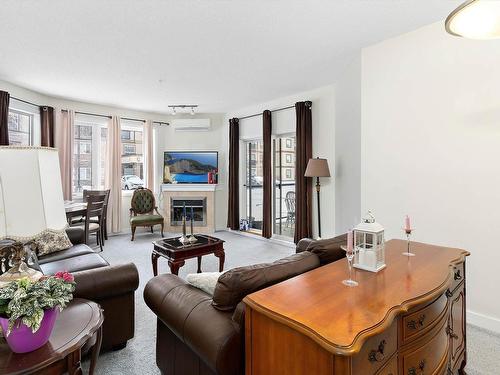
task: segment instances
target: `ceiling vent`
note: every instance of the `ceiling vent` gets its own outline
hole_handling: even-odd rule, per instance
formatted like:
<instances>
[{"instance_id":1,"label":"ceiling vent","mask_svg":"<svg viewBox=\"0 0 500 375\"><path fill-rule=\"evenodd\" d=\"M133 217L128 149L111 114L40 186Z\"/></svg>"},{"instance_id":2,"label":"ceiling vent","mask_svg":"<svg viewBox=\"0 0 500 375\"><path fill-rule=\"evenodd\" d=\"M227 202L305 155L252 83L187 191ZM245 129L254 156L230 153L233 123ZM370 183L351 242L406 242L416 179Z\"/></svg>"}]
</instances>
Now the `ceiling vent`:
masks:
<instances>
[{"instance_id":1,"label":"ceiling vent","mask_svg":"<svg viewBox=\"0 0 500 375\"><path fill-rule=\"evenodd\" d=\"M211 126L210 119L176 119L171 121L171 125L172 125L175 131L184 132L192 132L209 131Z\"/></svg>"}]
</instances>

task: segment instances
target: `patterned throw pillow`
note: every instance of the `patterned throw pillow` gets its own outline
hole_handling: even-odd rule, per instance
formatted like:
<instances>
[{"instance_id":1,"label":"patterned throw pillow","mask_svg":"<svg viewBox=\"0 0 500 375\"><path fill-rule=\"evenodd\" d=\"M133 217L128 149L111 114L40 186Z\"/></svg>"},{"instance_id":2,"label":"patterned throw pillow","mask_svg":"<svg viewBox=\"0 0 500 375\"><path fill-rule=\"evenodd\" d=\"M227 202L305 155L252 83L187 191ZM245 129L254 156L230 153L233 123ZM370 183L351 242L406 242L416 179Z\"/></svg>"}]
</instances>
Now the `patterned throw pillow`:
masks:
<instances>
[{"instance_id":1,"label":"patterned throw pillow","mask_svg":"<svg viewBox=\"0 0 500 375\"><path fill-rule=\"evenodd\" d=\"M37 237L33 242L33 248L36 249L37 256L43 256L52 253L68 249L73 245L69 239L65 231L61 232L54 232L48 231Z\"/></svg>"}]
</instances>

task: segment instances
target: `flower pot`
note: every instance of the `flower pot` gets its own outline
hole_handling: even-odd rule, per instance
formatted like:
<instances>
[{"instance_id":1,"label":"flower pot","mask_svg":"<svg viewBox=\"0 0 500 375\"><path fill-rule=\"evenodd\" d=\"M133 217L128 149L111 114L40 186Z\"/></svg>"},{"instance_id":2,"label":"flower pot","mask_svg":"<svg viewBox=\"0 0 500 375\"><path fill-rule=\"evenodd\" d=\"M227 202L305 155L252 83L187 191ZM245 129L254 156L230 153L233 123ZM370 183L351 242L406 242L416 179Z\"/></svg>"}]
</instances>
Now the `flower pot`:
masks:
<instances>
[{"instance_id":1,"label":"flower pot","mask_svg":"<svg viewBox=\"0 0 500 375\"><path fill-rule=\"evenodd\" d=\"M58 313L58 308L53 308L44 311L44 316L41 322L40 328L34 333L33 333L31 328L22 323L20 325L16 322L9 335L6 334L8 327L8 319L0 317L0 325L6 340L11 350L16 353L24 353L33 351L44 345L49 339L53 329Z\"/></svg>"}]
</instances>

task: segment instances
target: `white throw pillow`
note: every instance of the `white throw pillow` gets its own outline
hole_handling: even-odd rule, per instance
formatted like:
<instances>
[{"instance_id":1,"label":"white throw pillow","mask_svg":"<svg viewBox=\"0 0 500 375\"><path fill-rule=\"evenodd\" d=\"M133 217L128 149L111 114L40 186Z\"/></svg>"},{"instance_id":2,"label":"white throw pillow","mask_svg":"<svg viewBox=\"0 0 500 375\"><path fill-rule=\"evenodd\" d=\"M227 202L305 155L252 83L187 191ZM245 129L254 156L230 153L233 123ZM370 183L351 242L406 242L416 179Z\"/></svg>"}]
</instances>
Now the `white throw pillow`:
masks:
<instances>
[{"instance_id":1,"label":"white throw pillow","mask_svg":"<svg viewBox=\"0 0 500 375\"><path fill-rule=\"evenodd\" d=\"M218 279L224 272L205 272L201 273L188 274L186 277L186 281L191 285L207 293L213 297L214 292Z\"/></svg>"}]
</instances>

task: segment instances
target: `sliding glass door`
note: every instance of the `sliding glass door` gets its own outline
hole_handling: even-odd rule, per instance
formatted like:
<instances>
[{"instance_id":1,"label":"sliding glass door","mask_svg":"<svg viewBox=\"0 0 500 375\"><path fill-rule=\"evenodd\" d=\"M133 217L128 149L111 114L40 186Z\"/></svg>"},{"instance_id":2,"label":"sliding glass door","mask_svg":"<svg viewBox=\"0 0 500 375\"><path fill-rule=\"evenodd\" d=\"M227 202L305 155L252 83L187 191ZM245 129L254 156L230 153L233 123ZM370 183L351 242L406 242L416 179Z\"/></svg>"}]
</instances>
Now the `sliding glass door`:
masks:
<instances>
[{"instance_id":1,"label":"sliding glass door","mask_svg":"<svg viewBox=\"0 0 500 375\"><path fill-rule=\"evenodd\" d=\"M246 177L245 181L246 199L246 216L249 226L248 230L254 232L261 233L262 228L263 208L263 143L261 139L256 141L249 141L245 143L246 147Z\"/></svg>"},{"instance_id":2,"label":"sliding glass door","mask_svg":"<svg viewBox=\"0 0 500 375\"><path fill-rule=\"evenodd\" d=\"M295 164L296 156L295 151L296 147L295 134L277 136L273 141L273 170L274 174L273 189L274 196L273 199L273 220L274 226L273 231L275 235L285 237L288 239L294 237L295 223Z\"/></svg>"}]
</instances>

